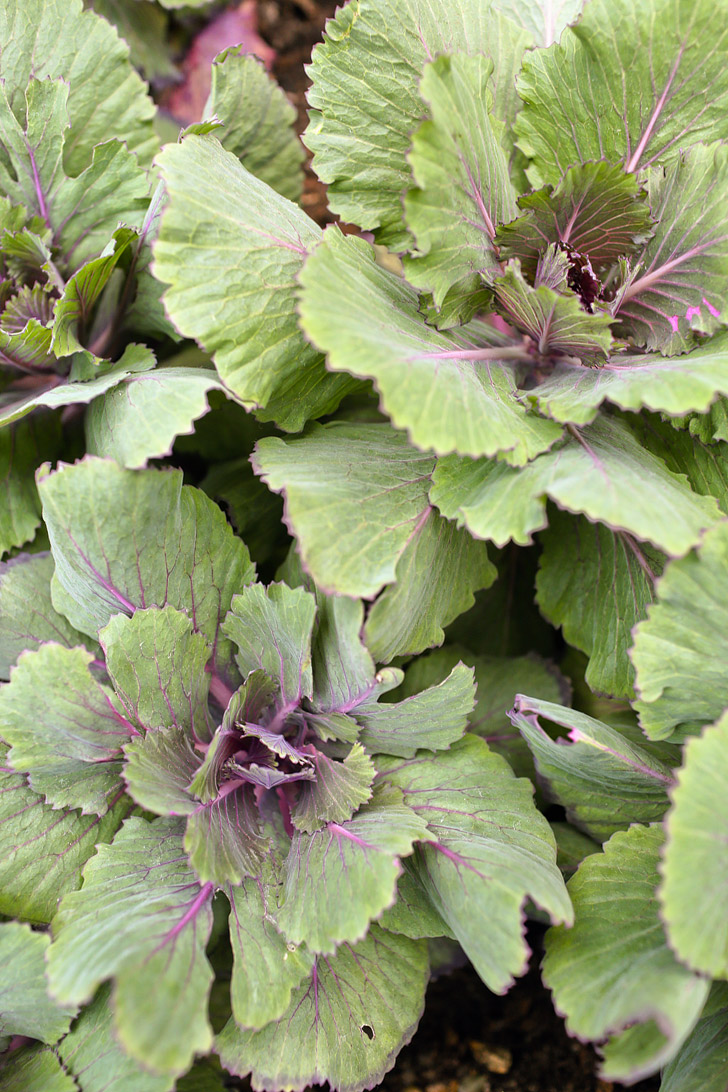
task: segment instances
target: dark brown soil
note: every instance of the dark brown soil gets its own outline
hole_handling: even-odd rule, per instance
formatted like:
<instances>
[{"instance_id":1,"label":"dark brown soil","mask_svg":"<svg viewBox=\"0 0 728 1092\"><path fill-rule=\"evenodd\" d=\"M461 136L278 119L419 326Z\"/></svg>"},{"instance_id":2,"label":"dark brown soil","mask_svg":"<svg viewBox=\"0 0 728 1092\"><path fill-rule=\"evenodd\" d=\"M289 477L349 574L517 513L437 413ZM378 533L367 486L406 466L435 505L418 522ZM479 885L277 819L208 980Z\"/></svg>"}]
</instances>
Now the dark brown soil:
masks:
<instances>
[{"instance_id":1,"label":"dark brown soil","mask_svg":"<svg viewBox=\"0 0 728 1092\"><path fill-rule=\"evenodd\" d=\"M568 1037L535 968L503 998L492 995L469 966L438 979L430 985L424 1016L417 1033L380 1086L381 1092L613 1092L620 1088L597 1078L598 1057L592 1048ZM258 32L278 53L272 72L298 110L300 133L306 127L306 91L310 82L304 70L326 21L338 7L336 0L258 0ZM307 212L322 225L334 219L327 210L325 189L307 165L303 204ZM658 1092L658 1078L631 1085L633 1092Z\"/></svg>"}]
</instances>

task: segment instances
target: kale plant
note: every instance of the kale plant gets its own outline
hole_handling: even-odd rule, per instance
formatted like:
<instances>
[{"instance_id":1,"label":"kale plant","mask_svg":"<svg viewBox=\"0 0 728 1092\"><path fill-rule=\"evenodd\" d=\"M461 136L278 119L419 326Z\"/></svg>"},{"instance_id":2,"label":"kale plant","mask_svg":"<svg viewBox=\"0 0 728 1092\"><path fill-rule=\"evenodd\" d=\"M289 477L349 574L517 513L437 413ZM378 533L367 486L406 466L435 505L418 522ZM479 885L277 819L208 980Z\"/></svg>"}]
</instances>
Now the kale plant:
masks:
<instances>
[{"instance_id":1,"label":"kale plant","mask_svg":"<svg viewBox=\"0 0 728 1092\"><path fill-rule=\"evenodd\" d=\"M0 372L0 456L7 481L0 567L0 810L1 1092L222 1089L225 1070L268 1092L326 1083L345 1092L375 1087L417 1027L431 965L463 951L487 987L503 993L528 964L525 917L547 926L543 975L570 1032L599 1046L604 1078L629 1083L662 1070L662 1092L723 1092L728 1078L728 931L722 894L728 881L728 690L725 667L728 624L728 359L724 317L728 303L728 32L720 5L682 1L351 0L336 13L313 57L307 142L334 213L358 231L322 230L300 208L301 159L288 102L256 61L233 48L215 59L206 117L160 149L164 126L107 15L129 38L137 64L163 73L169 55L150 63L140 26L161 35L167 15L150 3L16 0L0 11L4 85L0 114Z\"/></svg>"}]
</instances>

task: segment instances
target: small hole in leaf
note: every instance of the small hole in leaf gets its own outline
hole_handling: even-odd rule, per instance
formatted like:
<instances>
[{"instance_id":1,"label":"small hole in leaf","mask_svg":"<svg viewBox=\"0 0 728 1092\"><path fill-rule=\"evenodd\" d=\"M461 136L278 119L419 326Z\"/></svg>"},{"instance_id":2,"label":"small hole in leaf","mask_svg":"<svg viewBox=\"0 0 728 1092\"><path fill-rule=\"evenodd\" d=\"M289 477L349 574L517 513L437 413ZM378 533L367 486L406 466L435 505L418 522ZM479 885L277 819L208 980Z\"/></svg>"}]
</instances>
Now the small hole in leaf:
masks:
<instances>
[{"instance_id":1,"label":"small hole in leaf","mask_svg":"<svg viewBox=\"0 0 728 1092\"><path fill-rule=\"evenodd\" d=\"M370 1040L374 1040L374 1033L373 1029L370 1025L366 1024L361 1027L362 1033Z\"/></svg>"}]
</instances>

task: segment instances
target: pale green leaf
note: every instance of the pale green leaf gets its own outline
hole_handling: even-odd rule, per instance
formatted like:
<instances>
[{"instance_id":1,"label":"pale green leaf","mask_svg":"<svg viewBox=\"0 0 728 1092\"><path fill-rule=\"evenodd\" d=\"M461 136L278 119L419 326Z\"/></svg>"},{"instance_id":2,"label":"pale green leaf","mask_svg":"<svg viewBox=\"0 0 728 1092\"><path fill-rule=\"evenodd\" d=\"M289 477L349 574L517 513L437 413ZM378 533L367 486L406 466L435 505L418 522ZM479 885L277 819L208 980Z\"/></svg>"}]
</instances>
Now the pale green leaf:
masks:
<instances>
[{"instance_id":1,"label":"pale green leaf","mask_svg":"<svg viewBox=\"0 0 728 1092\"><path fill-rule=\"evenodd\" d=\"M412 758L418 749L443 750L462 737L467 727L468 715L475 706L475 685L472 669L459 662L442 683L395 703L379 703L369 702L353 710L354 717L362 727L360 739L371 753L396 755L403 758Z\"/></svg>"},{"instance_id":2,"label":"pale green leaf","mask_svg":"<svg viewBox=\"0 0 728 1092\"><path fill-rule=\"evenodd\" d=\"M124 797L100 816L83 816L77 811L59 811L52 808L27 786L25 777L8 771L0 772L0 913L40 922L49 922L56 912L59 900L66 892L74 890L81 885L81 870L99 843L110 842L129 809L129 801ZM5 758L6 748L0 745L0 754Z\"/></svg>"},{"instance_id":3,"label":"pale green leaf","mask_svg":"<svg viewBox=\"0 0 728 1092\"><path fill-rule=\"evenodd\" d=\"M4 1067L0 1073L0 1092L78 1092L78 1087L73 1078L64 1071L55 1053L48 1048L41 1048L36 1046L23 1051L11 1066Z\"/></svg>"},{"instance_id":4,"label":"pale green leaf","mask_svg":"<svg viewBox=\"0 0 728 1092\"><path fill-rule=\"evenodd\" d=\"M723 983L715 983L699 1021L679 1051L663 1070L660 1092L683 1092L688 1088L693 1092L724 1092L726 1069L728 1061L728 987Z\"/></svg>"},{"instance_id":5,"label":"pale green leaf","mask_svg":"<svg viewBox=\"0 0 728 1092\"><path fill-rule=\"evenodd\" d=\"M109 795L119 789L121 748L135 731L125 719L111 692L96 681L90 671L93 654L84 648L69 648L49 642L36 650L22 653L11 673L11 681L0 689L0 735L12 747L8 757L12 767L20 772L28 771L31 788L56 807L80 808L84 814L90 812L100 815L105 811Z\"/></svg>"},{"instance_id":6,"label":"pale green leaf","mask_svg":"<svg viewBox=\"0 0 728 1092\"><path fill-rule=\"evenodd\" d=\"M728 523L723 522L706 533L700 545L686 557L670 562L657 586L657 601L649 611L648 618L636 628L631 656L636 672L636 688L639 698L635 704L643 730L652 739L666 739L679 730L680 735L695 734L702 726L715 720L728 704L725 666L728 653L728 601L724 576L728 553Z\"/></svg>"},{"instance_id":7,"label":"pale green leaf","mask_svg":"<svg viewBox=\"0 0 728 1092\"><path fill-rule=\"evenodd\" d=\"M167 146L158 159L168 195L154 252L154 274L169 286L165 294L165 309L181 334L194 338L213 358L221 379L241 401L263 409L262 419L276 421L283 429L299 430L308 419L333 411L345 393L357 386L349 378L329 376L319 353L306 344L297 324L295 286L305 253L320 239L320 228L302 211L245 170L236 156L222 148L216 137L190 135L180 144Z\"/></svg>"},{"instance_id":8,"label":"pale green leaf","mask_svg":"<svg viewBox=\"0 0 728 1092\"><path fill-rule=\"evenodd\" d=\"M315 48L310 73L313 83L308 96L312 111L304 142L314 152L313 166L320 179L327 184L330 207L340 218L366 229L379 228L377 240L396 250L404 249L409 239L402 223L401 194L412 183L406 160L412 133L422 120L423 109L418 86L425 64L443 52L491 56L497 67L494 83L496 117L510 125L519 105L513 82L523 51L531 42L531 36L481 0L463 0L458 5L424 0L401 0L395 9L384 0L360 0L343 6L327 24L323 42Z\"/></svg>"},{"instance_id":9,"label":"pale green leaf","mask_svg":"<svg viewBox=\"0 0 728 1092\"><path fill-rule=\"evenodd\" d=\"M252 584L233 597L230 610L222 626L222 631L237 647L236 662L244 679L253 671L259 670L277 682L282 703L288 709L297 707L304 698L310 698L314 690L311 663L311 638L316 609L314 597L301 588L291 588L281 583L274 583L266 587L260 584Z\"/></svg>"},{"instance_id":10,"label":"pale green leaf","mask_svg":"<svg viewBox=\"0 0 728 1092\"><path fill-rule=\"evenodd\" d=\"M523 356L522 348L506 345L492 327L476 324L456 333L444 334L427 325L419 311L418 295L407 283L377 264L374 248L362 239L344 233L332 226L306 261L300 279L302 290L300 309L302 328L315 344L327 352L329 368L373 379L382 399L382 406L397 428L406 428L414 445L441 453L455 451L469 455L507 453L508 460L518 464L549 448L561 433L560 426L528 413L517 388L517 375L509 358Z\"/></svg>"},{"instance_id":11,"label":"pale green leaf","mask_svg":"<svg viewBox=\"0 0 728 1092\"><path fill-rule=\"evenodd\" d=\"M583 0L524 0L494 0L494 6L531 34L535 45L547 47L559 38L566 25L576 21L583 7Z\"/></svg>"},{"instance_id":12,"label":"pale green leaf","mask_svg":"<svg viewBox=\"0 0 728 1092\"><path fill-rule=\"evenodd\" d=\"M493 97L487 85L494 65L485 56L443 56L426 66L419 90L432 115L413 135L412 149L408 156L416 185L405 197L405 219L416 240L412 257L404 260L405 275L412 286L432 293L435 306L440 309L447 293L453 290L465 297L459 321L469 321L478 310L483 310L483 283L489 284L502 271L494 244L496 227L516 217L515 193L509 178L507 155L501 136L502 125L491 116Z\"/></svg>"},{"instance_id":13,"label":"pale green leaf","mask_svg":"<svg viewBox=\"0 0 728 1092\"><path fill-rule=\"evenodd\" d=\"M510 718L526 740L533 753L540 784L546 788L548 797L565 808L567 819L599 841L607 840L616 830L625 830L633 821L645 824L661 820L668 806L668 790L674 783L671 770L645 749L633 744L616 729L582 713L519 694ZM568 731L553 738L541 724L540 719Z\"/></svg>"},{"instance_id":14,"label":"pale green leaf","mask_svg":"<svg viewBox=\"0 0 728 1092\"><path fill-rule=\"evenodd\" d=\"M66 895L53 922L54 940L47 959L51 993L64 1002L88 1001L101 981L115 976L114 1003L116 1033L126 1052L155 1072L181 1074L188 1068L195 1053L210 1050L213 1035L207 1019L207 997L213 975L204 953L212 922L210 903L212 885L200 887L185 861L178 819L157 819L151 824L135 817L127 820L111 846L101 846L84 871L84 888Z\"/></svg>"},{"instance_id":15,"label":"pale green leaf","mask_svg":"<svg viewBox=\"0 0 728 1092\"><path fill-rule=\"evenodd\" d=\"M316 711L350 710L371 694L372 689L376 686L374 660L360 638L365 611L361 602L344 596L327 596L317 590L316 594L317 614L312 646L314 686L314 702Z\"/></svg>"},{"instance_id":16,"label":"pale green leaf","mask_svg":"<svg viewBox=\"0 0 728 1092\"><path fill-rule=\"evenodd\" d=\"M528 53L517 88L525 104L515 125L520 148L534 160L529 176L534 184L557 183L567 167L592 160L623 161L629 172L678 157L680 151L697 143L727 136L726 109L728 102L728 31L715 21L715 7L707 0L683 0L657 5L649 0L591 0L577 26L564 32L558 45ZM629 88L625 89L624 74L629 72Z\"/></svg>"},{"instance_id":17,"label":"pale green leaf","mask_svg":"<svg viewBox=\"0 0 728 1092\"><path fill-rule=\"evenodd\" d=\"M202 117L217 117L223 122L222 128L216 130L215 135L225 148L239 158L248 171L290 200L299 201L303 184L302 165L305 153L295 132L296 111L283 91L267 73L262 62L253 54L241 52L245 47L234 47L218 55L213 62L211 90Z\"/></svg>"},{"instance_id":18,"label":"pale green leaf","mask_svg":"<svg viewBox=\"0 0 728 1092\"><path fill-rule=\"evenodd\" d=\"M423 752L408 762L380 758L377 763L384 778L403 789L406 802L425 819L436 841L419 849L412 866L433 905L462 946L483 981L495 992L503 992L527 966L529 951L523 936L523 904L527 896L548 913L552 921L571 923L573 914L564 883L556 864L556 845L548 823L535 808L531 783L515 778L505 759L489 751L484 742L470 734L446 751L434 754Z\"/></svg>"},{"instance_id":19,"label":"pale green leaf","mask_svg":"<svg viewBox=\"0 0 728 1092\"><path fill-rule=\"evenodd\" d=\"M711 984L678 963L667 942L659 914L656 894L658 858L664 835L661 826L636 826L612 836L602 853L588 856L568 885L575 912L575 923L569 930L562 926L547 933L544 981L553 992L555 1006L566 1014L567 1030L578 1037L601 1041L608 1037L601 1073L606 1080L633 1081L656 1071L672 1057L697 1022Z\"/></svg>"},{"instance_id":20,"label":"pale green leaf","mask_svg":"<svg viewBox=\"0 0 728 1092\"><path fill-rule=\"evenodd\" d=\"M560 626L568 643L586 653L590 660L584 678L592 691L618 698L634 698L634 668L628 656L634 627L646 617L648 607L655 599L655 583L664 565L665 557L647 543L638 543L631 535L552 508L549 514L549 526L539 537L542 547L536 584L536 598L543 615L556 626Z\"/></svg>"},{"instance_id":21,"label":"pale green leaf","mask_svg":"<svg viewBox=\"0 0 728 1092\"><path fill-rule=\"evenodd\" d=\"M105 654L108 673L130 720L147 731L174 726L185 730L199 740L208 741L213 730L206 707L211 676L205 669L212 650L203 635L194 631L192 619L168 604L162 608L137 609L131 618L124 614L115 614L99 633L100 642Z\"/></svg>"},{"instance_id":22,"label":"pale green leaf","mask_svg":"<svg viewBox=\"0 0 728 1092\"><path fill-rule=\"evenodd\" d=\"M196 808L196 801L187 789L200 765L200 754L195 752L188 734L181 728L174 726L149 732L144 736L135 737L125 748L126 761L123 772L124 781L132 798L145 809L160 815L175 816L190 814Z\"/></svg>"},{"instance_id":23,"label":"pale green leaf","mask_svg":"<svg viewBox=\"0 0 728 1092\"><path fill-rule=\"evenodd\" d=\"M85 6L91 8L115 26L120 36L129 47L131 63L148 81L174 79L178 73L170 55L168 18L158 5L150 0L135 0L131 3L126 0L85 0Z\"/></svg>"},{"instance_id":24,"label":"pale green leaf","mask_svg":"<svg viewBox=\"0 0 728 1092\"><path fill-rule=\"evenodd\" d=\"M326 823L342 823L348 821L361 805L370 800L375 772L374 764L360 743L355 743L343 761L338 761L319 751L312 759L317 779L302 782L300 795L291 813L291 822L296 830L311 834L318 830Z\"/></svg>"},{"instance_id":25,"label":"pale green leaf","mask_svg":"<svg viewBox=\"0 0 728 1092\"><path fill-rule=\"evenodd\" d=\"M52 1044L66 1032L77 1009L75 1005L59 1006L48 997L44 957L51 941L47 934L33 931L28 925L8 921L0 923L0 957L2 961L3 973L0 989L0 1035L21 1035Z\"/></svg>"},{"instance_id":26,"label":"pale green leaf","mask_svg":"<svg viewBox=\"0 0 728 1092\"><path fill-rule=\"evenodd\" d=\"M341 942L356 942L365 936L370 922L395 901L397 879L401 872L400 857L412 853L415 841L429 838L425 819L403 803L401 792L388 785L376 791L370 802L359 809L352 819L342 823L329 822L324 828L312 834L295 833L284 869L284 889L276 921L286 937L295 944L305 943L311 951L331 954Z\"/></svg>"},{"instance_id":27,"label":"pale green leaf","mask_svg":"<svg viewBox=\"0 0 728 1092\"><path fill-rule=\"evenodd\" d=\"M253 459L254 468L272 490L285 493L285 517L288 528L296 535L303 565L320 588L352 596L373 597L384 585L394 581L397 562L428 511L427 490L434 463L433 456L409 447L404 435L383 424L356 425L345 422L333 422L325 426L314 426L300 439L265 438L258 443Z\"/></svg>"},{"instance_id":28,"label":"pale green leaf","mask_svg":"<svg viewBox=\"0 0 728 1092\"><path fill-rule=\"evenodd\" d=\"M454 940L454 935L432 904L420 882L416 879L410 860L403 862L404 870L398 881L396 901L391 907L387 908L378 920L384 929L416 939L435 937L446 937Z\"/></svg>"},{"instance_id":29,"label":"pale green leaf","mask_svg":"<svg viewBox=\"0 0 728 1092\"><path fill-rule=\"evenodd\" d=\"M241 1076L251 1072L254 1086L262 1092L279 1092L280 1088L301 1091L310 1084L327 1082L342 1092L356 1092L377 1086L392 1065L399 1050L412 1037L420 1018L429 971L426 943L389 933L374 925L358 945L342 944L333 956L316 960L310 977L294 991L287 1009L278 1020L257 1031L240 1032L232 1018L217 1038L216 1048L226 1069Z\"/></svg>"},{"instance_id":30,"label":"pale green leaf","mask_svg":"<svg viewBox=\"0 0 728 1092\"><path fill-rule=\"evenodd\" d=\"M724 833L727 807L725 793L724 774L728 757L728 714L724 714L715 725L706 727L699 738L689 740L684 750L683 768L678 772L678 783L672 794L672 806L666 822L667 836L662 865L661 908L670 945L680 959L692 969L722 979L728 978L728 933L722 893L728 880L728 850Z\"/></svg>"},{"instance_id":31,"label":"pale green leaf","mask_svg":"<svg viewBox=\"0 0 728 1092\"><path fill-rule=\"evenodd\" d=\"M159 1076L151 1073L141 1064L124 1052L114 1034L110 985L105 985L100 988L91 1004L82 1011L71 1031L58 1046L58 1053L63 1064L69 1073L76 1077L83 1092L138 1092L173 1092L174 1078L168 1075Z\"/></svg>"},{"instance_id":32,"label":"pale green leaf","mask_svg":"<svg viewBox=\"0 0 728 1092\"><path fill-rule=\"evenodd\" d=\"M271 1021L279 1019L288 1007L292 992L310 973L314 957L303 948L288 943L278 928L275 919L275 889L264 885L260 880L248 878L241 885L227 888L230 905L229 927L233 959L231 986L231 1000L234 1020L240 1028L262 1028Z\"/></svg>"},{"instance_id":33,"label":"pale green leaf","mask_svg":"<svg viewBox=\"0 0 728 1092\"><path fill-rule=\"evenodd\" d=\"M394 583L384 590L368 613L364 634L367 646L378 663L387 663L398 655L414 655L444 641L444 627L475 604L474 592L491 585L498 573L489 559L486 546L431 509L397 563ZM422 580L422 573L428 573L428 579Z\"/></svg>"},{"instance_id":34,"label":"pale green leaf","mask_svg":"<svg viewBox=\"0 0 728 1092\"><path fill-rule=\"evenodd\" d=\"M20 546L32 539L41 523L40 504L34 477L34 469L46 458L56 458L60 445L60 429L58 419L47 413L35 417L32 421L19 423L8 429L0 429L0 551L0 555L15 547Z\"/></svg>"},{"instance_id":35,"label":"pale green leaf","mask_svg":"<svg viewBox=\"0 0 728 1092\"><path fill-rule=\"evenodd\" d=\"M170 606L194 612L195 627L213 647L213 663L226 666L231 657L230 644L220 638L219 627L235 592L254 579L255 571L243 542L234 535L221 510L201 491L182 484L181 471L123 470L113 462L89 457L74 466L61 465L56 472L42 476L38 485L56 567L53 590L54 602L77 628L94 636L117 612L131 614L136 607Z\"/></svg>"},{"instance_id":36,"label":"pale green leaf","mask_svg":"<svg viewBox=\"0 0 728 1092\"><path fill-rule=\"evenodd\" d=\"M177 435L193 433L195 421L209 410L208 393L221 388L217 374L207 368L157 367L151 372L124 377L112 390L92 402L86 417L87 450L92 454L111 457L122 466L133 468L145 467L149 459L170 455Z\"/></svg>"},{"instance_id":37,"label":"pale green leaf","mask_svg":"<svg viewBox=\"0 0 728 1092\"><path fill-rule=\"evenodd\" d=\"M658 222L652 237L633 257L639 265L638 274L620 295L613 313L637 343L670 355L685 351L694 344L693 329L710 335L725 323L719 319L728 306L728 242L725 231L724 195L728 186L728 147L720 143L706 147L699 145L686 152L665 172L655 167L648 174L649 197L652 214Z\"/></svg>"},{"instance_id":38,"label":"pale green leaf","mask_svg":"<svg viewBox=\"0 0 728 1092\"><path fill-rule=\"evenodd\" d=\"M53 559L49 553L23 554L7 562L0 563L0 678L8 680L10 667L17 661L19 654L26 650L36 650L45 642L52 641L70 648L88 643L91 652L96 649L95 643L83 636L70 625L66 618L55 610L51 602L50 585L54 569Z\"/></svg>"},{"instance_id":39,"label":"pale green leaf","mask_svg":"<svg viewBox=\"0 0 728 1092\"><path fill-rule=\"evenodd\" d=\"M546 501L547 497L569 511L586 515L590 520L604 522L613 529L631 533L668 553L683 554L696 542L702 530L714 524L719 513L715 500L693 494L684 476L669 472L663 461L644 449L624 422L603 417L569 437L559 448L540 456L522 470L485 459L474 461L451 455L437 462L430 498L447 518L456 519L474 534L502 545L512 540L521 546L532 542L532 533L547 526Z\"/></svg>"}]
</instances>

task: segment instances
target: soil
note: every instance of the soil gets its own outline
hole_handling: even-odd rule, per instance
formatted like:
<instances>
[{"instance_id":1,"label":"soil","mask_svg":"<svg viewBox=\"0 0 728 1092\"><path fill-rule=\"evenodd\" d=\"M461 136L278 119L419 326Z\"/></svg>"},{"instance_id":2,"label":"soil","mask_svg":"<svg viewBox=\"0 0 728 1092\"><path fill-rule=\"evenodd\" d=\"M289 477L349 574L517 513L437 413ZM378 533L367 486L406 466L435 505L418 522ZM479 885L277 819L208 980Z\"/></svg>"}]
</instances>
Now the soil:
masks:
<instances>
[{"instance_id":1,"label":"soil","mask_svg":"<svg viewBox=\"0 0 728 1092\"><path fill-rule=\"evenodd\" d=\"M534 951L532 970L503 997L492 995L468 965L430 983L424 1015L416 1034L379 1087L382 1092L617 1092L620 1087L597 1077L598 1056L591 1047L567 1036L562 1020L555 1014L550 994L541 983L537 968L541 955L541 934L528 936ZM277 52L272 72L298 110L298 133L306 129L306 91L310 83L303 67L309 63L313 46L320 40L325 20L333 15L338 5L334 0L258 0L258 32ZM307 165L302 205L321 226L335 219L327 209L325 188ZM660 1081L658 1077L631 1085L632 1092L658 1092Z\"/></svg>"}]
</instances>

